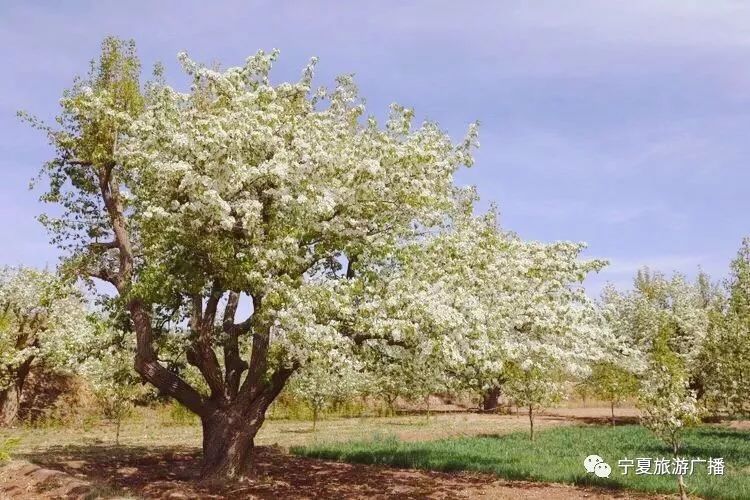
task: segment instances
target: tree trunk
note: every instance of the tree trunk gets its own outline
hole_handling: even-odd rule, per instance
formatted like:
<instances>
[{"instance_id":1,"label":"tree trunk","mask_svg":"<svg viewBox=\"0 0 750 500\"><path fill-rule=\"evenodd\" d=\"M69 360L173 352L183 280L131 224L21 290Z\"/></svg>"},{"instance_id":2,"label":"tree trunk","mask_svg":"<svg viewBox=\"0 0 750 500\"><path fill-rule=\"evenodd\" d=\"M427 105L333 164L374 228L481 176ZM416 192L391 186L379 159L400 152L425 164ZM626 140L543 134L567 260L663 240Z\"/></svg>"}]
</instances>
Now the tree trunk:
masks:
<instances>
[{"instance_id":1,"label":"tree trunk","mask_svg":"<svg viewBox=\"0 0 750 500\"><path fill-rule=\"evenodd\" d=\"M262 424L264 417L247 418L234 411L217 411L210 416L202 419L203 437L203 462L201 472L202 479L210 481L217 480L233 479L248 475L250 470L254 438Z\"/></svg>"},{"instance_id":2,"label":"tree trunk","mask_svg":"<svg viewBox=\"0 0 750 500\"><path fill-rule=\"evenodd\" d=\"M318 418L318 408L315 404L313 407L313 433L316 429L316 426Z\"/></svg>"},{"instance_id":3,"label":"tree trunk","mask_svg":"<svg viewBox=\"0 0 750 500\"><path fill-rule=\"evenodd\" d=\"M534 424L533 411L533 407L529 406L528 410L528 414L530 423L530 440L534 442Z\"/></svg>"},{"instance_id":4,"label":"tree trunk","mask_svg":"<svg viewBox=\"0 0 750 500\"><path fill-rule=\"evenodd\" d=\"M677 478L678 485L678 489L680 496L680 500L688 500L687 490L682 475L678 475ZM671 437L672 446L673 450L673 455L675 458L678 456L679 448L679 444L677 436L674 432Z\"/></svg>"},{"instance_id":5,"label":"tree trunk","mask_svg":"<svg viewBox=\"0 0 750 500\"><path fill-rule=\"evenodd\" d=\"M385 396L387 404L387 406L388 416L392 417L396 415L395 403L397 398L398 398L398 395L392 396L389 395Z\"/></svg>"},{"instance_id":6,"label":"tree trunk","mask_svg":"<svg viewBox=\"0 0 750 500\"><path fill-rule=\"evenodd\" d=\"M16 384L13 384L12 386L0 391L0 426L10 426L14 424L17 418L20 404L20 390Z\"/></svg>"},{"instance_id":7,"label":"tree trunk","mask_svg":"<svg viewBox=\"0 0 750 500\"><path fill-rule=\"evenodd\" d=\"M611 403L611 423L613 427L616 425L614 408L615 405L613 400Z\"/></svg>"},{"instance_id":8,"label":"tree trunk","mask_svg":"<svg viewBox=\"0 0 750 500\"><path fill-rule=\"evenodd\" d=\"M681 500L688 500L688 497L685 484L682 475L678 475L678 488Z\"/></svg>"},{"instance_id":9,"label":"tree trunk","mask_svg":"<svg viewBox=\"0 0 750 500\"><path fill-rule=\"evenodd\" d=\"M10 386L0 392L0 426L11 426L16 422L19 413L22 390L30 372L35 356L31 356L23 361L16 371L14 379Z\"/></svg>"},{"instance_id":10,"label":"tree trunk","mask_svg":"<svg viewBox=\"0 0 750 500\"><path fill-rule=\"evenodd\" d=\"M488 412L495 412L498 408L500 392L500 388L494 386L484 392L483 397L482 405L483 411Z\"/></svg>"}]
</instances>

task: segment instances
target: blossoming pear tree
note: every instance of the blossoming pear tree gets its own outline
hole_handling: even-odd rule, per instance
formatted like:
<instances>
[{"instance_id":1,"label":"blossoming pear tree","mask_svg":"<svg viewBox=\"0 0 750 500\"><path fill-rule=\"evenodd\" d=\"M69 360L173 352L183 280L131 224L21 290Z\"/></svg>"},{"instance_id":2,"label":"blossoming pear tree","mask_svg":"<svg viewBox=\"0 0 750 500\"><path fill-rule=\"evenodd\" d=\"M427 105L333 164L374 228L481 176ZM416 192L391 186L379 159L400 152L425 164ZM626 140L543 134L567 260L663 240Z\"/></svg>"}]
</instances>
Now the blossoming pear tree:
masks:
<instances>
[{"instance_id":1,"label":"blossoming pear tree","mask_svg":"<svg viewBox=\"0 0 750 500\"><path fill-rule=\"evenodd\" d=\"M149 393L148 389L142 382L133 369L132 357L135 350L135 339L126 332L120 331L108 321L100 317L94 326L99 332L95 343L91 347L91 353L81 365L81 372L89 383L103 415L115 423L115 444L119 445L120 430L122 422L132 411L135 402Z\"/></svg>"},{"instance_id":2,"label":"blossoming pear tree","mask_svg":"<svg viewBox=\"0 0 750 500\"><path fill-rule=\"evenodd\" d=\"M690 389L688 372L684 364L684 360L669 347L668 343L672 334L669 324L663 326L653 345L648 357L649 363L641 388L638 407L642 410L641 423L648 428L666 444L670 447L674 457L678 456L681 446L683 430L687 427L699 424L702 408L697 399L695 391ZM682 499L688 499L687 491L683 476L677 475L678 490Z\"/></svg>"},{"instance_id":3,"label":"blossoming pear tree","mask_svg":"<svg viewBox=\"0 0 750 500\"><path fill-rule=\"evenodd\" d=\"M648 365L648 355L654 348L656 340L666 335L666 347L679 358L687 371L687 375L694 389L698 390L699 362L704 347L709 326L709 315L698 284L689 282L683 276L676 274L668 279L663 274L644 268L638 272L634 282L634 290L621 292L611 287L606 288L603 294L603 313L616 340L614 344L619 350L616 354L621 366L632 373L642 374Z\"/></svg>"},{"instance_id":4,"label":"blossoming pear tree","mask_svg":"<svg viewBox=\"0 0 750 500\"><path fill-rule=\"evenodd\" d=\"M602 261L580 259L584 244L565 242L547 244L521 241L517 236L500 230L494 209L480 217L471 216L471 193L464 193L464 210L457 210L448 229L419 250L424 254L414 261L415 275L434 284L440 293L448 292L450 308L444 309L444 324L451 325L451 330L462 332L459 336L444 335L444 345L452 345L440 364L465 388L485 392L500 388L506 380L505 363L522 364L529 357L558 360L561 369L571 374L583 372L591 361L603 359L609 344L608 332L595 304L585 295L582 282L589 273L600 270L606 263Z\"/></svg>"},{"instance_id":5,"label":"blossoming pear tree","mask_svg":"<svg viewBox=\"0 0 750 500\"><path fill-rule=\"evenodd\" d=\"M368 379L363 372L363 368L356 358L348 353L342 353L334 348L323 353L315 353L302 368L293 375L286 389L299 400L303 401L311 408L313 421L313 432L315 430L321 411L325 410L332 402L345 400L363 393L367 387Z\"/></svg>"},{"instance_id":6,"label":"blossoming pear tree","mask_svg":"<svg viewBox=\"0 0 750 500\"><path fill-rule=\"evenodd\" d=\"M669 279L660 273L642 269L637 274L632 292L618 292L611 288L605 290L603 304L608 323L618 339L631 347L633 355L626 355L619 358L626 370L639 375L638 405L641 411L641 421L669 446L675 456L680 450L682 429L698 422L703 409L698 399L699 361L705 346L709 324L708 311L700 283L692 284L678 274ZM682 498L687 498L685 485L682 476L678 476L678 487Z\"/></svg>"},{"instance_id":7,"label":"blossoming pear tree","mask_svg":"<svg viewBox=\"0 0 750 500\"><path fill-rule=\"evenodd\" d=\"M711 327L701 365L705 370L707 401L714 411L725 412L738 416L750 414L750 238L745 238L735 258L730 264L730 275L723 290L710 289L707 294Z\"/></svg>"},{"instance_id":8,"label":"blossoming pear tree","mask_svg":"<svg viewBox=\"0 0 750 500\"><path fill-rule=\"evenodd\" d=\"M557 360L548 357L534 356L533 358L529 356L522 363L508 362L505 368L505 380L504 389L508 397L513 400L517 407L526 409L529 421L529 437L532 442L535 438L534 419L537 411L558 403L565 398L565 371Z\"/></svg>"},{"instance_id":9,"label":"blossoming pear tree","mask_svg":"<svg viewBox=\"0 0 750 500\"><path fill-rule=\"evenodd\" d=\"M28 375L34 367L43 364L48 368L65 371L74 371L95 337L95 330L89 321L85 302L77 289L54 274L30 268L15 268L5 267L0 269L0 425L10 425L16 421L23 389Z\"/></svg>"},{"instance_id":10,"label":"blossoming pear tree","mask_svg":"<svg viewBox=\"0 0 750 500\"><path fill-rule=\"evenodd\" d=\"M44 127L57 153L44 169L50 188L44 199L62 207L62 216L42 218L57 243L67 251L66 265L82 276L110 283L136 337L135 369L146 380L199 416L203 427L203 476L210 479L241 476L248 471L254 438L264 421L266 409L298 369L327 348L345 346L354 357L373 349L397 349L412 353L425 337L442 345L446 328L422 328L441 323L442 306L435 309L434 286L400 279L404 251L445 220L455 201L454 172L463 165L470 165L477 134L472 126L466 140L456 145L434 122L413 127L413 111L394 104L384 128L366 113L350 75L339 77L333 90L312 90L314 59L297 82L272 85L268 75L277 53L258 52L241 66L215 72L180 54L180 62L192 82L189 91L179 92L157 78L141 90L139 65L133 45L109 38L89 77L78 81L64 95L57 127ZM205 391L165 367L156 346L170 331L162 327L164 314L189 326L189 334L182 336L186 361L202 374Z\"/></svg>"}]
</instances>

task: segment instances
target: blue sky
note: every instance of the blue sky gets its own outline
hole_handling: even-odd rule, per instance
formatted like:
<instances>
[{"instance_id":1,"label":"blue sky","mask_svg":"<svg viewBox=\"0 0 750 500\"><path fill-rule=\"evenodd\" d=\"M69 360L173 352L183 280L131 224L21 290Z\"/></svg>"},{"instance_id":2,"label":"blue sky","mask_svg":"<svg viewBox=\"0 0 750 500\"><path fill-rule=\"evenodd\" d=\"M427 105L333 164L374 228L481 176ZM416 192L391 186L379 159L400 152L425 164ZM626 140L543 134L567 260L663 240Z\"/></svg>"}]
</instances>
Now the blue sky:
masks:
<instances>
[{"instance_id":1,"label":"blue sky","mask_svg":"<svg viewBox=\"0 0 750 500\"><path fill-rule=\"evenodd\" d=\"M200 62L236 65L260 48L282 50L273 74L276 81L295 79L310 56L320 56L316 81L328 85L338 73L354 73L371 113L381 116L390 101L414 107L419 117L436 120L458 140L470 121L481 120L481 145L475 167L460 174L459 183L477 185L485 207L491 200L499 203L503 226L529 239L587 241L587 255L611 259L612 265L589 283L594 294L605 280L627 287L639 265L694 274L699 265L716 277L722 276L749 228L750 198L750 3L729 1L415 1L343 2L304 1L126 2L104 1L30 2L3 0L0 4L0 53L3 69L0 86L0 215L5 242L0 245L0 264L55 265L57 255L35 217L42 209L28 183L51 153L40 134L21 124L14 114L20 108L50 120L56 113L61 92L97 53L102 38L109 34L136 39L145 69L157 61L165 62L168 81L178 86L185 84L174 57L181 49Z\"/></svg>"}]
</instances>

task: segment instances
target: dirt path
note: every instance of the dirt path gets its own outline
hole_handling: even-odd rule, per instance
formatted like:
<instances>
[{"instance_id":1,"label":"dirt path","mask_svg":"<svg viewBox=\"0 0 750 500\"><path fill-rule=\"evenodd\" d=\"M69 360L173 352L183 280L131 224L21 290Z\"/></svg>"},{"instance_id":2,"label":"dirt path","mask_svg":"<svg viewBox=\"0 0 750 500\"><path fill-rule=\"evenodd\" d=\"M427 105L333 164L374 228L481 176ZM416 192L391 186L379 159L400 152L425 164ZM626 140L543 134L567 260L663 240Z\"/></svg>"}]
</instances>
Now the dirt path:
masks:
<instances>
[{"instance_id":1,"label":"dirt path","mask_svg":"<svg viewBox=\"0 0 750 500\"><path fill-rule=\"evenodd\" d=\"M650 498L629 493L552 484L501 480L489 474L457 474L395 469L386 467L331 462L292 456L277 448L261 447L257 449L254 480L236 484L200 485L193 480L197 477L198 453L192 450L124 448L117 451L101 447L81 447L53 451L36 460L36 465L21 461L13 462L0 469L0 498L28 500L59 498L107 498L240 499L260 498L268 499L342 498L361 499L368 498L391 499L426 498L443 499L466 498L517 499L561 499Z\"/></svg>"}]
</instances>

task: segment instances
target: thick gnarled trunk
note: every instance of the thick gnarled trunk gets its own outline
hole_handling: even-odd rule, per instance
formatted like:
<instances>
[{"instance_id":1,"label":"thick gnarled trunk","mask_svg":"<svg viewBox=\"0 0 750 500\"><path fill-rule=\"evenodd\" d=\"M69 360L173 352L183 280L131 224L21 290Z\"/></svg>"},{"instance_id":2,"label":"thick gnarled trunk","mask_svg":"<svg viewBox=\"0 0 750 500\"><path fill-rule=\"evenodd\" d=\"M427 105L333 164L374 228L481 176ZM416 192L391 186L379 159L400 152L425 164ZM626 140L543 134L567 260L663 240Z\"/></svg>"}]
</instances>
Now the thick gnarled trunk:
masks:
<instances>
[{"instance_id":1,"label":"thick gnarled trunk","mask_svg":"<svg viewBox=\"0 0 750 500\"><path fill-rule=\"evenodd\" d=\"M233 412L227 414L218 412L213 415L202 419L203 435L203 461L201 471L202 480L215 480L231 478L237 478L250 475L254 438L261 426L263 420L246 420Z\"/></svg>"},{"instance_id":2,"label":"thick gnarled trunk","mask_svg":"<svg viewBox=\"0 0 750 500\"><path fill-rule=\"evenodd\" d=\"M260 429L265 419L265 413L273 398L259 397L244 412L242 403L237 403L231 406L217 409L202 418L203 440L203 461L201 471L201 476L204 481L235 479L251 475L252 456L255 436Z\"/></svg>"}]
</instances>

